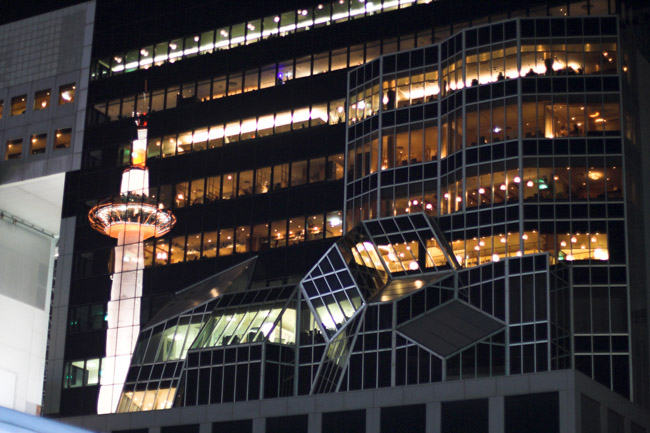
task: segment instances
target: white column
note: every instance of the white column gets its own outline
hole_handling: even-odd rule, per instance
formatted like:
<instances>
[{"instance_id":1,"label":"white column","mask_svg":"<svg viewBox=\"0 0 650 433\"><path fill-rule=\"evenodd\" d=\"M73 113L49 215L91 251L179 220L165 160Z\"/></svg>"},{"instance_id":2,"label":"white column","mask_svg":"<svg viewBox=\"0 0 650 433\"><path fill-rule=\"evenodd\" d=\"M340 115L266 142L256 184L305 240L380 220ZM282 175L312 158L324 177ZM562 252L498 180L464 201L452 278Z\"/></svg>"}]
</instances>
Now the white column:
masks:
<instances>
[{"instance_id":1,"label":"white column","mask_svg":"<svg viewBox=\"0 0 650 433\"><path fill-rule=\"evenodd\" d=\"M142 292L142 283L144 263L143 236L140 231L126 230L118 238L118 243L114 250L115 265L112 277L111 298L108 304L108 325L106 341L106 357L103 361L101 383L97 409L99 414L112 413L116 412L122 390L128 371L139 333L140 327L140 307Z\"/></svg>"}]
</instances>

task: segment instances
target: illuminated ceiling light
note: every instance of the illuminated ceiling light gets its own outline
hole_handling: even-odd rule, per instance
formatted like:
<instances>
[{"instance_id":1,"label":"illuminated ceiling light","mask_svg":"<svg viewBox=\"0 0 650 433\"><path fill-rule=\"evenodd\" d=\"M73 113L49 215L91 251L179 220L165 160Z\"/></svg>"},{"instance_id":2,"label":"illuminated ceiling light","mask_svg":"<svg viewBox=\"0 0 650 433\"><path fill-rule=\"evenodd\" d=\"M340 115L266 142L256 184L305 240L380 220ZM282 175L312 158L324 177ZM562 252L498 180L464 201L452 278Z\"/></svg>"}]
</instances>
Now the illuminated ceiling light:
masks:
<instances>
[{"instance_id":1,"label":"illuminated ceiling light","mask_svg":"<svg viewBox=\"0 0 650 433\"><path fill-rule=\"evenodd\" d=\"M514 178L514 182L516 183L520 183L521 182L521 178L519 176L515 176Z\"/></svg>"},{"instance_id":2,"label":"illuminated ceiling light","mask_svg":"<svg viewBox=\"0 0 650 433\"><path fill-rule=\"evenodd\" d=\"M480 193L478 194L483 194L485 193L485 189L481 187L482 188L479 188L478 192Z\"/></svg>"},{"instance_id":3,"label":"illuminated ceiling light","mask_svg":"<svg viewBox=\"0 0 650 433\"><path fill-rule=\"evenodd\" d=\"M275 16L273 20L274 20L275 23L279 23L280 22L280 18L279 16Z\"/></svg>"},{"instance_id":4,"label":"illuminated ceiling light","mask_svg":"<svg viewBox=\"0 0 650 433\"><path fill-rule=\"evenodd\" d=\"M431 203L427 203L429 204L426 204L425 208L428 210L429 210L433 209L433 205Z\"/></svg>"},{"instance_id":5,"label":"illuminated ceiling light","mask_svg":"<svg viewBox=\"0 0 650 433\"><path fill-rule=\"evenodd\" d=\"M622 68L623 71L626 72L628 71L628 69L627 65L624 65Z\"/></svg>"},{"instance_id":6,"label":"illuminated ceiling light","mask_svg":"<svg viewBox=\"0 0 650 433\"><path fill-rule=\"evenodd\" d=\"M594 251L593 255L595 259L600 260L608 260L609 258L608 251L598 248L597 247Z\"/></svg>"},{"instance_id":7,"label":"illuminated ceiling light","mask_svg":"<svg viewBox=\"0 0 650 433\"><path fill-rule=\"evenodd\" d=\"M603 177L603 173L598 171L589 171L588 176L591 179L596 181L601 179Z\"/></svg>"},{"instance_id":8,"label":"illuminated ceiling light","mask_svg":"<svg viewBox=\"0 0 650 433\"><path fill-rule=\"evenodd\" d=\"M506 239L505 237L501 237L500 240L500 242L504 244L506 243Z\"/></svg>"},{"instance_id":9,"label":"illuminated ceiling light","mask_svg":"<svg viewBox=\"0 0 650 433\"><path fill-rule=\"evenodd\" d=\"M324 9L323 8L323 5L321 4L320 4L316 7L320 10Z\"/></svg>"},{"instance_id":10,"label":"illuminated ceiling light","mask_svg":"<svg viewBox=\"0 0 650 433\"><path fill-rule=\"evenodd\" d=\"M360 100L358 104L358 108L362 110L364 109L366 105L364 100Z\"/></svg>"},{"instance_id":11,"label":"illuminated ceiling light","mask_svg":"<svg viewBox=\"0 0 650 433\"><path fill-rule=\"evenodd\" d=\"M308 13L309 12L305 9L301 11L301 15L303 16L306 16Z\"/></svg>"},{"instance_id":12,"label":"illuminated ceiling light","mask_svg":"<svg viewBox=\"0 0 650 433\"><path fill-rule=\"evenodd\" d=\"M506 185L505 184L501 184L500 186L500 190L503 191L507 190L506 189Z\"/></svg>"},{"instance_id":13,"label":"illuminated ceiling light","mask_svg":"<svg viewBox=\"0 0 650 433\"><path fill-rule=\"evenodd\" d=\"M255 26L251 23L248 23L247 26L248 30L253 31L255 30Z\"/></svg>"},{"instance_id":14,"label":"illuminated ceiling light","mask_svg":"<svg viewBox=\"0 0 650 433\"><path fill-rule=\"evenodd\" d=\"M149 51L143 48L143 49L140 50L140 54L145 57L149 55Z\"/></svg>"},{"instance_id":15,"label":"illuminated ceiling light","mask_svg":"<svg viewBox=\"0 0 650 433\"><path fill-rule=\"evenodd\" d=\"M572 261L574 260L574 256L572 254L568 254L566 257L567 262L568 261Z\"/></svg>"},{"instance_id":16,"label":"illuminated ceiling light","mask_svg":"<svg viewBox=\"0 0 650 433\"><path fill-rule=\"evenodd\" d=\"M412 260L409 264L409 269L412 270L418 270L419 268L419 266L417 262L413 261Z\"/></svg>"},{"instance_id":17,"label":"illuminated ceiling light","mask_svg":"<svg viewBox=\"0 0 650 433\"><path fill-rule=\"evenodd\" d=\"M533 181L531 180L529 180L526 184L527 187L533 187L534 185Z\"/></svg>"},{"instance_id":18,"label":"illuminated ceiling light","mask_svg":"<svg viewBox=\"0 0 650 433\"><path fill-rule=\"evenodd\" d=\"M175 43L170 43L169 46L172 50L176 50L178 47L179 46Z\"/></svg>"},{"instance_id":19,"label":"illuminated ceiling light","mask_svg":"<svg viewBox=\"0 0 650 433\"><path fill-rule=\"evenodd\" d=\"M387 105L389 101L389 99L387 95L384 95L382 99L382 101L383 105Z\"/></svg>"},{"instance_id":20,"label":"illuminated ceiling light","mask_svg":"<svg viewBox=\"0 0 650 433\"><path fill-rule=\"evenodd\" d=\"M200 39L198 35L197 35L196 36L195 35L193 39L195 42L199 42Z\"/></svg>"},{"instance_id":21,"label":"illuminated ceiling light","mask_svg":"<svg viewBox=\"0 0 650 433\"><path fill-rule=\"evenodd\" d=\"M484 245L485 247L485 243L484 241L480 241L479 244L479 246L483 247Z\"/></svg>"},{"instance_id":22,"label":"illuminated ceiling light","mask_svg":"<svg viewBox=\"0 0 650 433\"><path fill-rule=\"evenodd\" d=\"M498 133L502 131L502 130L499 126L495 126L493 130L494 133Z\"/></svg>"},{"instance_id":23,"label":"illuminated ceiling light","mask_svg":"<svg viewBox=\"0 0 650 433\"><path fill-rule=\"evenodd\" d=\"M450 194L448 193L446 193L442 196L446 199L449 199L450 198Z\"/></svg>"},{"instance_id":24,"label":"illuminated ceiling light","mask_svg":"<svg viewBox=\"0 0 650 433\"><path fill-rule=\"evenodd\" d=\"M344 109L344 107L342 106L338 106L337 108L337 112L339 113L343 113Z\"/></svg>"},{"instance_id":25,"label":"illuminated ceiling light","mask_svg":"<svg viewBox=\"0 0 650 433\"><path fill-rule=\"evenodd\" d=\"M601 115L600 114L597 110L596 112L589 114L589 117L592 118L596 118Z\"/></svg>"},{"instance_id":26,"label":"illuminated ceiling light","mask_svg":"<svg viewBox=\"0 0 650 433\"><path fill-rule=\"evenodd\" d=\"M500 260L500 258L498 254L493 254L492 257L492 261L495 262L499 262Z\"/></svg>"},{"instance_id":27,"label":"illuminated ceiling light","mask_svg":"<svg viewBox=\"0 0 650 433\"><path fill-rule=\"evenodd\" d=\"M523 241L524 240L527 240L528 238L528 236L525 232L522 236Z\"/></svg>"},{"instance_id":28,"label":"illuminated ceiling light","mask_svg":"<svg viewBox=\"0 0 650 433\"><path fill-rule=\"evenodd\" d=\"M457 202L461 202L462 200L463 199L459 196L457 196L456 199Z\"/></svg>"},{"instance_id":29,"label":"illuminated ceiling light","mask_svg":"<svg viewBox=\"0 0 650 433\"><path fill-rule=\"evenodd\" d=\"M480 248L478 245L473 248L477 251L481 250L480 249Z\"/></svg>"},{"instance_id":30,"label":"illuminated ceiling light","mask_svg":"<svg viewBox=\"0 0 650 433\"><path fill-rule=\"evenodd\" d=\"M61 94L61 98L65 100L66 101L71 101L72 99L72 97L69 91L65 91Z\"/></svg>"},{"instance_id":31,"label":"illuminated ceiling light","mask_svg":"<svg viewBox=\"0 0 650 433\"><path fill-rule=\"evenodd\" d=\"M523 255L522 252L523 251L517 251L516 254L517 257L521 257Z\"/></svg>"},{"instance_id":32,"label":"illuminated ceiling light","mask_svg":"<svg viewBox=\"0 0 650 433\"><path fill-rule=\"evenodd\" d=\"M413 200L412 204L415 206L416 206L420 203L419 202L416 198L416 200Z\"/></svg>"}]
</instances>

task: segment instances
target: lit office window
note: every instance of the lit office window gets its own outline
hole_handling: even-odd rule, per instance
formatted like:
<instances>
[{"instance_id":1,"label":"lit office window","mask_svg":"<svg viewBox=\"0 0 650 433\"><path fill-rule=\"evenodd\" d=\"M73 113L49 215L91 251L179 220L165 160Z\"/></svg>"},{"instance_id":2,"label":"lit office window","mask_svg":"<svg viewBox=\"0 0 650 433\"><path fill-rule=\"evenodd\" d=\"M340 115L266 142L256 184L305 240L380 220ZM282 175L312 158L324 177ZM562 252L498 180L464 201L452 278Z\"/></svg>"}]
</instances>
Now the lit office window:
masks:
<instances>
[{"instance_id":1,"label":"lit office window","mask_svg":"<svg viewBox=\"0 0 650 433\"><path fill-rule=\"evenodd\" d=\"M26 110L26 103L27 95L21 95L12 98L11 103L11 116L18 116L24 114Z\"/></svg>"},{"instance_id":2,"label":"lit office window","mask_svg":"<svg viewBox=\"0 0 650 433\"><path fill-rule=\"evenodd\" d=\"M30 142L30 154L35 155L33 154L38 154L45 153L46 149L47 134L42 134L32 134Z\"/></svg>"},{"instance_id":3,"label":"lit office window","mask_svg":"<svg viewBox=\"0 0 650 433\"><path fill-rule=\"evenodd\" d=\"M64 128L62 129L57 129L55 132L54 145L54 149L66 149L70 147L71 141L71 128Z\"/></svg>"},{"instance_id":4,"label":"lit office window","mask_svg":"<svg viewBox=\"0 0 650 433\"><path fill-rule=\"evenodd\" d=\"M59 87L59 96L58 105L62 105L74 102L76 88L76 84L69 84Z\"/></svg>"},{"instance_id":5,"label":"lit office window","mask_svg":"<svg viewBox=\"0 0 650 433\"><path fill-rule=\"evenodd\" d=\"M13 140L8 140L6 145L5 154L5 160L16 159L20 159L22 152L22 146L23 142L22 139L15 139Z\"/></svg>"},{"instance_id":6,"label":"lit office window","mask_svg":"<svg viewBox=\"0 0 650 433\"><path fill-rule=\"evenodd\" d=\"M34 108L33 106L34 111L42 110L48 108L50 104L50 100L51 92L49 88L45 90L40 90L35 93L34 102Z\"/></svg>"},{"instance_id":7,"label":"lit office window","mask_svg":"<svg viewBox=\"0 0 650 433\"><path fill-rule=\"evenodd\" d=\"M4 101L2 100L0 100L0 119L2 119L3 115Z\"/></svg>"},{"instance_id":8,"label":"lit office window","mask_svg":"<svg viewBox=\"0 0 650 433\"><path fill-rule=\"evenodd\" d=\"M65 366L64 388L75 388L99 384L101 373L101 359L99 358L67 362Z\"/></svg>"}]
</instances>

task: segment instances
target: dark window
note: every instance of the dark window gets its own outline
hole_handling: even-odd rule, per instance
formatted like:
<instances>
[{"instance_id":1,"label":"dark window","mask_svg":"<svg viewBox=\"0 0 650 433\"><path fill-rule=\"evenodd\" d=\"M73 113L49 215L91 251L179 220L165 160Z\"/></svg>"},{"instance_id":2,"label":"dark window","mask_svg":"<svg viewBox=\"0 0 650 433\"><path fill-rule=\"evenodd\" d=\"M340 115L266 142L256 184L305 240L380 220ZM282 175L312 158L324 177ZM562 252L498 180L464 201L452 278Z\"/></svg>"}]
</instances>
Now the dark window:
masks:
<instances>
[{"instance_id":1,"label":"dark window","mask_svg":"<svg viewBox=\"0 0 650 433\"><path fill-rule=\"evenodd\" d=\"M584 433L597 432L601 431L600 420L600 404L596 401L582 394L580 403L581 409L581 432Z\"/></svg>"},{"instance_id":2,"label":"dark window","mask_svg":"<svg viewBox=\"0 0 650 433\"><path fill-rule=\"evenodd\" d=\"M161 433L199 433L199 428L200 430L199 424L192 424L188 425L166 426L160 428Z\"/></svg>"},{"instance_id":3,"label":"dark window","mask_svg":"<svg viewBox=\"0 0 650 433\"><path fill-rule=\"evenodd\" d=\"M559 432L559 398L557 392L545 393L505 397L505 433L527 432L528 433L548 433Z\"/></svg>"},{"instance_id":4,"label":"dark window","mask_svg":"<svg viewBox=\"0 0 650 433\"><path fill-rule=\"evenodd\" d=\"M489 417L488 412L488 399L477 399L475 400L470 400L451 402L443 402L441 408L441 433L488 433L489 429L488 421Z\"/></svg>"},{"instance_id":5,"label":"dark window","mask_svg":"<svg viewBox=\"0 0 650 433\"><path fill-rule=\"evenodd\" d=\"M266 423L266 433L307 433L308 429L308 415L298 415L296 416L291 416L267 418Z\"/></svg>"},{"instance_id":6,"label":"dark window","mask_svg":"<svg viewBox=\"0 0 650 433\"><path fill-rule=\"evenodd\" d=\"M324 432L351 433L365 433L366 429L366 414L365 410L357 410L353 411L322 413L322 426L321 431Z\"/></svg>"},{"instance_id":7,"label":"dark window","mask_svg":"<svg viewBox=\"0 0 650 433\"><path fill-rule=\"evenodd\" d=\"M625 429L624 428L624 417L616 412L608 408L608 414L607 418L608 426L608 430L607 428L608 433L624 433Z\"/></svg>"},{"instance_id":8,"label":"dark window","mask_svg":"<svg viewBox=\"0 0 650 433\"><path fill-rule=\"evenodd\" d=\"M252 433L252 420L238 420L236 421L214 422L212 425L212 433Z\"/></svg>"},{"instance_id":9,"label":"dark window","mask_svg":"<svg viewBox=\"0 0 650 433\"><path fill-rule=\"evenodd\" d=\"M380 419L380 433L407 432L412 433L425 432L426 420L426 405L412 405L410 406L404 406L381 408Z\"/></svg>"}]
</instances>

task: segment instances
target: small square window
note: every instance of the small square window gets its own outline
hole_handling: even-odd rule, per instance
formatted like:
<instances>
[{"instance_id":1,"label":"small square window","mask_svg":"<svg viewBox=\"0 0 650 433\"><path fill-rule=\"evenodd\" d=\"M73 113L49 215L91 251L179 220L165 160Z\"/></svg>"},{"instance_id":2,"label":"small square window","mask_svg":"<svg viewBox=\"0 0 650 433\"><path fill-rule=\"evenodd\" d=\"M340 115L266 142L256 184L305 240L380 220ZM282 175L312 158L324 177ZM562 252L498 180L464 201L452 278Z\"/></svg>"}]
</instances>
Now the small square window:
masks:
<instances>
[{"instance_id":1,"label":"small square window","mask_svg":"<svg viewBox=\"0 0 650 433\"><path fill-rule=\"evenodd\" d=\"M75 83L64 85L59 87L59 96L58 105L62 105L74 102L76 87Z\"/></svg>"},{"instance_id":2,"label":"small square window","mask_svg":"<svg viewBox=\"0 0 650 433\"><path fill-rule=\"evenodd\" d=\"M48 89L45 90L37 91L34 98L34 111L42 110L48 108L50 104L51 91Z\"/></svg>"},{"instance_id":3,"label":"small square window","mask_svg":"<svg viewBox=\"0 0 650 433\"><path fill-rule=\"evenodd\" d=\"M3 115L4 101L2 100L0 100L0 119L2 119Z\"/></svg>"},{"instance_id":4,"label":"small square window","mask_svg":"<svg viewBox=\"0 0 650 433\"><path fill-rule=\"evenodd\" d=\"M69 148L71 143L71 128L65 128L63 129L57 129L55 133L54 144L54 149L62 149Z\"/></svg>"},{"instance_id":5,"label":"small square window","mask_svg":"<svg viewBox=\"0 0 650 433\"><path fill-rule=\"evenodd\" d=\"M30 153L32 155L45 153L46 149L47 134L43 133L44 134L32 134L30 142Z\"/></svg>"},{"instance_id":6,"label":"small square window","mask_svg":"<svg viewBox=\"0 0 650 433\"><path fill-rule=\"evenodd\" d=\"M27 95L20 95L22 96L13 97L11 101L11 116L18 116L24 114L26 110L26 101Z\"/></svg>"},{"instance_id":7,"label":"small square window","mask_svg":"<svg viewBox=\"0 0 650 433\"><path fill-rule=\"evenodd\" d=\"M8 140L6 146L5 156L5 160L16 159L21 158L22 152L22 146L23 142L22 139L15 139L13 140Z\"/></svg>"}]
</instances>

